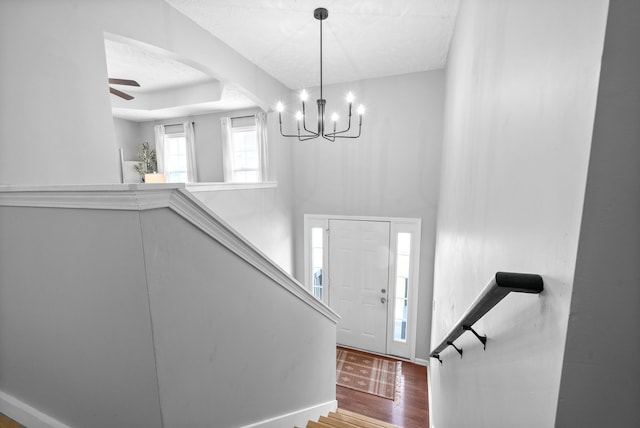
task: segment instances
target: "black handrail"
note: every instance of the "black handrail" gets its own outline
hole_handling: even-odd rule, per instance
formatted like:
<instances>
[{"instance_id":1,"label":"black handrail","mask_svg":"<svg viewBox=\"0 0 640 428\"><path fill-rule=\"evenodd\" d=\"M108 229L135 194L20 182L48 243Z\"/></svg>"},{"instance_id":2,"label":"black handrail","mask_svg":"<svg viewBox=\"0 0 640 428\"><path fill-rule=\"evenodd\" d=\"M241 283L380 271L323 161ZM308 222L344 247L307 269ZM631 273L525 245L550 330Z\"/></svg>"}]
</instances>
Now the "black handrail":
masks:
<instances>
[{"instance_id":1,"label":"black handrail","mask_svg":"<svg viewBox=\"0 0 640 428\"><path fill-rule=\"evenodd\" d=\"M437 359L442 363L440 353L449 346L453 346L462 358L463 350L456 347L454 341L466 331L472 331L481 342L486 350L486 336L481 336L472 328L473 324L483 317L486 313L511 292L531 293L538 294L543 291L543 280L541 276L536 274L532 274L501 272L497 272L460 319L436 348L431 351L430 357Z\"/></svg>"}]
</instances>

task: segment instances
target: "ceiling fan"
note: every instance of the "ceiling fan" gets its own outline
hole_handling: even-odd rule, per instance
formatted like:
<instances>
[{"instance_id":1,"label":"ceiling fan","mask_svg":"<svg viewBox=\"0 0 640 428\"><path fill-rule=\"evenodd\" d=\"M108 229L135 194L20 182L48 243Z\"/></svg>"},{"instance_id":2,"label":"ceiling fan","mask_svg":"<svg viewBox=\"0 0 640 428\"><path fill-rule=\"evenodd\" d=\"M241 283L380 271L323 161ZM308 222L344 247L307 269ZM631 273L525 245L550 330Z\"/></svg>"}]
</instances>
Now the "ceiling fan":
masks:
<instances>
[{"instance_id":1,"label":"ceiling fan","mask_svg":"<svg viewBox=\"0 0 640 428\"><path fill-rule=\"evenodd\" d=\"M133 86L140 87L139 83L134 80L122 79L108 78L109 84L122 85ZM120 97L126 100L130 100L134 99L134 97L126 93L109 86L110 93Z\"/></svg>"}]
</instances>

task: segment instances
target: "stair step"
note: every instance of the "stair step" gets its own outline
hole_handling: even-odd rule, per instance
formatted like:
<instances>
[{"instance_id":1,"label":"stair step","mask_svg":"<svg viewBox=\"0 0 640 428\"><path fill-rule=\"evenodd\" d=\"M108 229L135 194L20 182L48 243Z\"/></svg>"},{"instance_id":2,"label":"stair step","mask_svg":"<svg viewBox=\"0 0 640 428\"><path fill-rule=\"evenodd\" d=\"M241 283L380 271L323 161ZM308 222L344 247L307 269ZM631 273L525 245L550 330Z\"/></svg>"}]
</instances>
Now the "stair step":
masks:
<instances>
[{"instance_id":1,"label":"stair step","mask_svg":"<svg viewBox=\"0 0 640 428\"><path fill-rule=\"evenodd\" d=\"M334 428L330 426L320 422L309 421L307 425L307 428Z\"/></svg>"},{"instance_id":2,"label":"stair step","mask_svg":"<svg viewBox=\"0 0 640 428\"><path fill-rule=\"evenodd\" d=\"M335 418L321 416L319 422L325 423L325 424L330 426L333 428L352 428L355 426L354 425L348 422L337 419L333 419Z\"/></svg>"},{"instance_id":3,"label":"stair step","mask_svg":"<svg viewBox=\"0 0 640 428\"><path fill-rule=\"evenodd\" d=\"M339 408L337 410L337 414L349 417L349 418L357 420L359 422L365 423L365 427L371 426L374 428L382 427L383 428L402 428L396 425L367 416L351 411Z\"/></svg>"},{"instance_id":4,"label":"stair step","mask_svg":"<svg viewBox=\"0 0 640 428\"><path fill-rule=\"evenodd\" d=\"M330 412L327 417L321 416L317 422L313 421L309 421L305 428L401 428L401 427L354 412L338 408L336 412Z\"/></svg>"}]
</instances>

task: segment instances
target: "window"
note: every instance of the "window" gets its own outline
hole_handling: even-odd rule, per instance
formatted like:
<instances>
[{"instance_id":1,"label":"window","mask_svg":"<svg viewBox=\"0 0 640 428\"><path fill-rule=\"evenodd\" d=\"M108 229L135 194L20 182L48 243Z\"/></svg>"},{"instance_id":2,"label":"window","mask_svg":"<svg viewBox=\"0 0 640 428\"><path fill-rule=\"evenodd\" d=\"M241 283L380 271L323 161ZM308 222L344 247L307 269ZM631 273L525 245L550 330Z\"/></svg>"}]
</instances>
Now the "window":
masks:
<instances>
[{"instance_id":1,"label":"window","mask_svg":"<svg viewBox=\"0 0 640 428\"><path fill-rule=\"evenodd\" d=\"M158 172L162 173L166 182L174 182L191 183L197 181L197 177L195 155L195 138L193 122L184 122L184 123L172 125L158 125L154 127L155 134L157 158L158 162Z\"/></svg>"},{"instance_id":2,"label":"window","mask_svg":"<svg viewBox=\"0 0 640 428\"><path fill-rule=\"evenodd\" d=\"M232 167L232 182L259 182L261 176L256 126L235 127L231 127Z\"/></svg>"},{"instance_id":3,"label":"window","mask_svg":"<svg viewBox=\"0 0 640 428\"><path fill-rule=\"evenodd\" d=\"M327 234L328 220L324 218L312 218L305 216L305 239L304 237L305 247L304 251L305 257L305 283L308 289L313 295L317 299L328 304L328 295L326 271L326 263L328 255L328 238Z\"/></svg>"},{"instance_id":4,"label":"window","mask_svg":"<svg viewBox=\"0 0 640 428\"><path fill-rule=\"evenodd\" d=\"M171 134L165 134L164 137L165 148L164 171L166 182L187 182L187 164L186 143L184 133Z\"/></svg>"},{"instance_id":5,"label":"window","mask_svg":"<svg viewBox=\"0 0 640 428\"><path fill-rule=\"evenodd\" d=\"M324 229L321 227L313 227L311 230L311 274L312 294L319 300L323 300L323 243L323 233Z\"/></svg>"},{"instance_id":6,"label":"window","mask_svg":"<svg viewBox=\"0 0 640 428\"><path fill-rule=\"evenodd\" d=\"M396 268L395 285L395 293L394 312L393 337L395 341L406 342L407 338L406 334L408 307L408 297L410 270L411 233L397 233L397 240Z\"/></svg>"},{"instance_id":7,"label":"window","mask_svg":"<svg viewBox=\"0 0 640 428\"><path fill-rule=\"evenodd\" d=\"M221 117L221 124L223 143L223 155L224 177L226 182L246 183L267 181L268 177L267 146L266 117L265 112L254 115L237 117Z\"/></svg>"}]
</instances>

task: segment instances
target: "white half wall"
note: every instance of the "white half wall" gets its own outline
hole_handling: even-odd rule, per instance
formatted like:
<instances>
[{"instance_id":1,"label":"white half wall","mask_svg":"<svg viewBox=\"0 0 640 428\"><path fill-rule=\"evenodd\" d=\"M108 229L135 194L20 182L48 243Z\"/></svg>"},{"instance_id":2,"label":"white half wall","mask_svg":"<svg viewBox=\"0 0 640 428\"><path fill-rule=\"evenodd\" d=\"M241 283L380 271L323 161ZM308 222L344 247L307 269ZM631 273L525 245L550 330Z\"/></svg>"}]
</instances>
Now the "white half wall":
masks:
<instances>
[{"instance_id":1,"label":"white half wall","mask_svg":"<svg viewBox=\"0 0 640 428\"><path fill-rule=\"evenodd\" d=\"M0 390L36 410L70 427L106 427L121 426L158 427L162 426L143 253L139 213L129 211L81 210L0 206ZM31 419L22 419L22 415L6 412L24 425L31 426Z\"/></svg>"},{"instance_id":2,"label":"white half wall","mask_svg":"<svg viewBox=\"0 0 640 428\"><path fill-rule=\"evenodd\" d=\"M541 295L509 295L473 327L480 333L488 336L486 351L472 334L463 335L455 344L464 350L463 359L451 347L440 354L443 364L431 362L430 378L431 424L437 428L473 427L553 427L555 420L579 234L593 126L608 1L604 0L574 1L462 1L448 61L444 139L435 264L432 347L437 345L497 271L506 271L541 274L545 289Z\"/></svg>"},{"instance_id":3,"label":"white half wall","mask_svg":"<svg viewBox=\"0 0 640 428\"><path fill-rule=\"evenodd\" d=\"M300 286L286 271L266 258L258 249L184 189L184 184L134 184L93 186L5 186L0 189L0 317L0 409L27 426L55 428L124 426L263 427L299 424L335 408L335 348L337 315Z\"/></svg>"}]
</instances>

